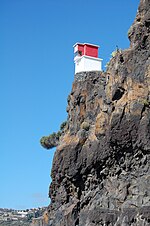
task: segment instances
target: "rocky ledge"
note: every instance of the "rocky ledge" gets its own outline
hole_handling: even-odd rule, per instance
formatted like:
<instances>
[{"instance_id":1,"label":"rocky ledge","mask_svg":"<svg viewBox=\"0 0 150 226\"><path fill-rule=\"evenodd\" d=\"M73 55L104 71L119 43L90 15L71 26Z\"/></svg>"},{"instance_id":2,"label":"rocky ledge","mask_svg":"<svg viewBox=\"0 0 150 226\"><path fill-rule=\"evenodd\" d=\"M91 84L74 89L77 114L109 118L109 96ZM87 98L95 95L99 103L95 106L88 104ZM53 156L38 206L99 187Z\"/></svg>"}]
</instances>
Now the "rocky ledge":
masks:
<instances>
[{"instance_id":1,"label":"rocky ledge","mask_svg":"<svg viewBox=\"0 0 150 226\"><path fill-rule=\"evenodd\" d=\"M76 74L71 93L68 98L68 118L66 126L57 143L57 149L54 156L53 165L51 173L52 181L49 194L51 201L47 211L48 221L43 225L56 226L90 226L103 225L107 226L111 225L116 226L146 226L150 225L150 128L150 38L149 34L150 30L150 0L141 0L135 20L128 33L130 41L130 45L129 49L116 51L108 65L106 72L92 72Z\"/></svg>"}]
</instances>

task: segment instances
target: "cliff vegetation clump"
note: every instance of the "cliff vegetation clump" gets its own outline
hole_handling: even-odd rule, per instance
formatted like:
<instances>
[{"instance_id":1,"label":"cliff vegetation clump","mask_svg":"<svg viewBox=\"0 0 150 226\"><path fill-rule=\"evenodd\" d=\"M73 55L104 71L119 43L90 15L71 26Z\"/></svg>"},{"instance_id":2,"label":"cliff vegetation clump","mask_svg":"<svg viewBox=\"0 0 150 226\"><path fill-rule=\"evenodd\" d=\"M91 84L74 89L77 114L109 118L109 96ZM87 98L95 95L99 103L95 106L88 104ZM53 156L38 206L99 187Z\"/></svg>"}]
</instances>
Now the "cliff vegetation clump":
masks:
<instances>
[{"instance_id":1,"label":"cliff vegetation clump","mask_svg":"<svg viewBox=\"0 0 150 226\"><path fill-rule=\"evenodd\" d=\"M54 132L48 136L43 136L40 140L41 145L45 148L48 149L50 149L57 146L60 140L61 135L64 133L65 128L67 125L67 121L65 121L60 125L60 129L57 133L55 132Z\"/></svg>"}]
</instances>

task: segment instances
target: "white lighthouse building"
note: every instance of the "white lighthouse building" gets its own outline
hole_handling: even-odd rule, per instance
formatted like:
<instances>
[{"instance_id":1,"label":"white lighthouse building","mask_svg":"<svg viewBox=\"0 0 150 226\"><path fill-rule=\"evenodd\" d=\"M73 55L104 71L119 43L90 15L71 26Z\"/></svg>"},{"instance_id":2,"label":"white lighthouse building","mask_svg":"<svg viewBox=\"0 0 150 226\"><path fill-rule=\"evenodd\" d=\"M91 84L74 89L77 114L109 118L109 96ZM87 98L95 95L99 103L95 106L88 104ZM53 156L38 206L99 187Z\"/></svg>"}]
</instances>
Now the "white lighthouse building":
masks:
<instances>
[{"instance_id":1,"label":"white lighthouse building","mask_svg":"<svg viewBox=\"0 0 150 226\"><path fill-rule=\"evenodd\" d=\"M98 49L99 47L100 46L87 43L77 43L73 46L74 48L74 56L75 70L75 74L80 72L93 71L101 71L102 69L102 59L98 58Z\"/></svg>"}]
</instances>

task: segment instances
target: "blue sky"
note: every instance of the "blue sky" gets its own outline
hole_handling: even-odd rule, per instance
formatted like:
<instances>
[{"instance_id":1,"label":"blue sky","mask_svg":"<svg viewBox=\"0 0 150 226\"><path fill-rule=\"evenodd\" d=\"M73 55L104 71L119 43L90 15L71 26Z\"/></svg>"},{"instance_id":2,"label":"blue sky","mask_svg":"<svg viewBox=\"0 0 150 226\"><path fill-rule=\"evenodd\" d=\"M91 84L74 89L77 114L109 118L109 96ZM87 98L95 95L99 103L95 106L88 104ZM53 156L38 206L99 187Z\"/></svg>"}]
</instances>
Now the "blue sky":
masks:
<instances>
[{"instance_id":1,"label":"blue sky","mask_svg":"<svg viewBox=\"0 0 150 226\"><path fill-rule=\"evenodd\" d=\"M1 182L0 191L0 207L9 208L21 209L48 205L50 201L48 198L48 192L50 181L50 172L52 164L52 160L55 149L47 151L41 147L39 141L42 136L47 135L59 129L59 125L67 118L66 110L67 102L67 97L71 90L74 74L73 51L72 45L77 42L87 42L97 44L101 46L99 50L99 57L103 59L103 68L109 60L111 52L118 46L123 49L128 48L129 44L127 36L127 32L135 17L139 0L102 0L7 0L0 0L0 7L0 101L1 105L0 126L0 178Z\"/></svg>"}]
</instances>

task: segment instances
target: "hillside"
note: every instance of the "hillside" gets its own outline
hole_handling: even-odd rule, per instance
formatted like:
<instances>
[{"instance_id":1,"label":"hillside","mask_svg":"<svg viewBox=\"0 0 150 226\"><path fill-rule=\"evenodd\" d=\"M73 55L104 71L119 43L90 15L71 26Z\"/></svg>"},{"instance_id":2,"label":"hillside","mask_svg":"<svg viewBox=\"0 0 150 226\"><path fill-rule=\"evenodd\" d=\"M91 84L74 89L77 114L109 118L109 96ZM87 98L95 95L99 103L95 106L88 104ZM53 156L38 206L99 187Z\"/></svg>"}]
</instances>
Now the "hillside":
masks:
<instances>
[{"instance_id":1,"label":"hillside","mask_svg":"<svg viewBox=\"0 0 150 226\"><path fill-rule=\"evenodd\" d=\"M46 209L46 207L42 207L44 208L38 208L22 210L16 210L12 209L0 208L0 226L29 226L33 220L38 218L38 220L42 217Z\"/></svg>"}]
</instances>

